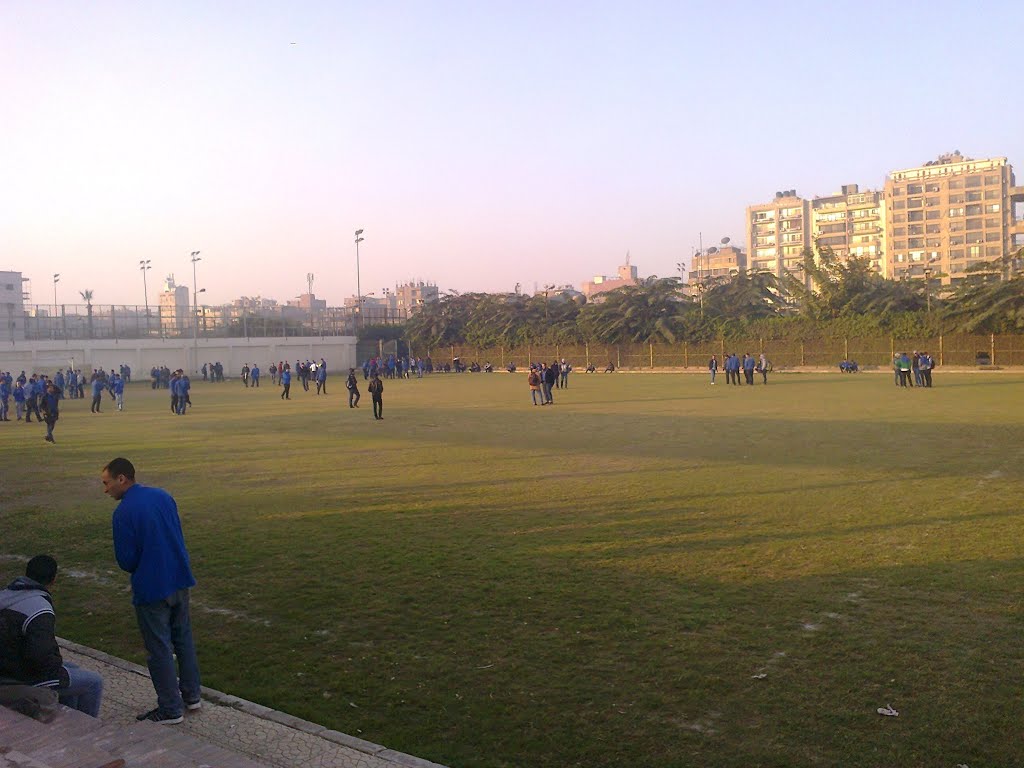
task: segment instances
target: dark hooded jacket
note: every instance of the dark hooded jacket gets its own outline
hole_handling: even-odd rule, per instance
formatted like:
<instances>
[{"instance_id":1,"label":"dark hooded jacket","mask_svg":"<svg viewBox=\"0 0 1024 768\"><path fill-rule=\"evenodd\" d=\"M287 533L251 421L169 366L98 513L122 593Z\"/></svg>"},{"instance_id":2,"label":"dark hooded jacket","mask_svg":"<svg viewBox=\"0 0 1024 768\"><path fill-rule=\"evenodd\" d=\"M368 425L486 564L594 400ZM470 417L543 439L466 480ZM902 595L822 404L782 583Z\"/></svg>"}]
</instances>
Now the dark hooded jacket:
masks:
<instances>
[{"instance_id":1,"label":"dark hooded jacket","mask_svg":"<svg viewBox=\"0 0 1024 768\"><path fill-rule=\"evenodd\" d=\"M67 687L69 680L55 636L55 615L50 594L42 585L24 575L16 579L5 589L0 592L0 677L31 685L50 687Z\"/></svg>"}]
</instances>

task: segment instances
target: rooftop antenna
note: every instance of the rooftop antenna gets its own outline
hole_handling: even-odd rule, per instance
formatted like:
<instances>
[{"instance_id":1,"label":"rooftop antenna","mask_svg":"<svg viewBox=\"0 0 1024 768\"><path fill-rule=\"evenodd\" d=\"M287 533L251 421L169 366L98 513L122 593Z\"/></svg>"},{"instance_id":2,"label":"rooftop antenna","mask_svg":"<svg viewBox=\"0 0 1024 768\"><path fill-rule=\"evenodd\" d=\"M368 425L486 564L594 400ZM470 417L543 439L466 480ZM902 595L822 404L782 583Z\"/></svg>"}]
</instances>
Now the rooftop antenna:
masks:
<instances>
[{"instance_id":1,"label":"rooftop antenna","mask_svg":"<svg viewBox=\"0 0 1024 768\"><path fill-rule=\"evenodd\" d=\"M311 273L307 273L306 278L308 288L308 292L311 296L313 293L314 274L310 272Z\"/></svg>"}]
</instances>

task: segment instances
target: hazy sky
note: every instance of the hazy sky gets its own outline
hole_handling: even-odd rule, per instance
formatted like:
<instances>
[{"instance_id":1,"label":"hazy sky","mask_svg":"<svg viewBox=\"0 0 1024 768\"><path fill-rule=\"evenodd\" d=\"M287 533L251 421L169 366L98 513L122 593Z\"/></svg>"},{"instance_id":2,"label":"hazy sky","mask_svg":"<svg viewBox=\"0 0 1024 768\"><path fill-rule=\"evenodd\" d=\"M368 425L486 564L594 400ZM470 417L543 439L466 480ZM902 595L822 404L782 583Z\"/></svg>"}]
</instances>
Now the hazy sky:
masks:
<instances>
[{"instance_id":1,"label":"hazy sky","mask_svg":"<svg viewBox=\"0 0 1024 768\"><path fill-rule=\"evenodd\" d=\"M744 207L790 187L807 196L831 193L847 182L880 188L887 170L920 164L954 148L970 156L1007 156L1024 176L1024 80L1017 62L1024 17L1023 2L777 2L444 2L63 2L0 0L0 269L18 269L31 278L34 302L53 301L52 273L60 272L59 302L79 303L78 290L92 288L99 303L143 303L139 259L151 259L150 302L167 272L191 287L190 251L201 250L197 281L211 304L250 294L286 300L304 291L306 272L315 273L315 292L333 305L357 291L353 230L362 227L361 282L364 295L415 277L458 291L499 291L584 281L597 273L612 274L628 250L641 274L673 275L703 235L705 246L726 235L742 242Z\"/></svg>"}]
</instances>

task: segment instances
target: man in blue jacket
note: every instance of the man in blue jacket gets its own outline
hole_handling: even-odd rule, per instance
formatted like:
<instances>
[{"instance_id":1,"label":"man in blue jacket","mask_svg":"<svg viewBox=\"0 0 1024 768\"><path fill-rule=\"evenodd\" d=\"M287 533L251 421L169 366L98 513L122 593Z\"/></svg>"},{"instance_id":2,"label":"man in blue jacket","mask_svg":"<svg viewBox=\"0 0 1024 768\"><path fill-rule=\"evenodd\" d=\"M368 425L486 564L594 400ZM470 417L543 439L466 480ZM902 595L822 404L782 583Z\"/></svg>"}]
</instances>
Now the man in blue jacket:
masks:
<instances>
[{"instance_id":1,"label":"man in blue jacket","mask_svg":"<svg viewBox=\"0 0 1024 768\"><path fill-rule=\"evenodd\" d=\"M131 574L132 599L148 656L148 666L157 697L157 707L136 718L163 724L182 723L184 709L197 710L201 708L200 674L191 627L189 607L190 588L196 583L192 573L175 501L166 491L135 483L135 467L126 458L116 458L103 468L101 476L105 493L120 502L114 511L112 522L115 556L121 569Z\"/></svg>"}]
</instances>

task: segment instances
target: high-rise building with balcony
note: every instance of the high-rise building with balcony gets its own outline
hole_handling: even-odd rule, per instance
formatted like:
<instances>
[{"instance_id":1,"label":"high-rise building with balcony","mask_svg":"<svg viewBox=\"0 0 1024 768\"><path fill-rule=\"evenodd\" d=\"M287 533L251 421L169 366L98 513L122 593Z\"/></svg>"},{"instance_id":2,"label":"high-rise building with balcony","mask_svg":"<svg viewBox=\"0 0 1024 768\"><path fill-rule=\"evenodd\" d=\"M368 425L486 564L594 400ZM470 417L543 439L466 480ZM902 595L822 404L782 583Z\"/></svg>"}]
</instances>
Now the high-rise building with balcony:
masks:
<instances>
[{"instance_id":1,"label":"high-rise building with balcony","mask_svg":"<svg viewBox=\"0 0 1024 768\"><path fill-rule=\"evenodd\" d=\"M1024 225L1014 216L1014 204L1024 202L1024 188L1016 186L1012 167L1004 157L975 160L954 152L920 166L890 172L885 183L887 259L886 275L896 279L918 278L935 276L945 285L962 281L972 266L1012 254L1024 244ZM1004 274L1008 276L1017 268L1012 262Z\"/></svg>"},{"instance_id":2,"label":"high-rise building with balcony","mask_svg":"<svg viewBox=\"0 0 1024 768\"><path fill-rule=\"evenodd\" d=\"M164 333L177 333L187 328L191 328L190 320L191 310L189 291L187 286L176 285L173 273L164 280L164 288L159 297L160 317L161 328Z\"/></svg>"},{"instance_id":3,"label":"high-rise building with balcony","mask_svg":"<svg viewBox=\"0 0 1024 768\"><path fill-rule=\"evenodd\" d=\"M885 240L885 211L884 196L880 191L860 190L857 184L844 185L837 194L814 198L811 204L811 221L812 243L816 252L829 247L841 260L852 256L867 258L876 272L886 277Z\"/></svg>"},{"instance_id":4,"label":"high-rise building with balcony","mask_svg":"<svg viewBox=\"0 0 1024 768\"><path fill-rule=\"evenodd\" d=\"M780 279L788 275L800 275L803 270L803 250L811 244L811 202L797 195L796 190L777 191L772 202L747 207L746 222L749 270L753 272L766 271L776 275Z\"/></svg>"}]
</instances>

